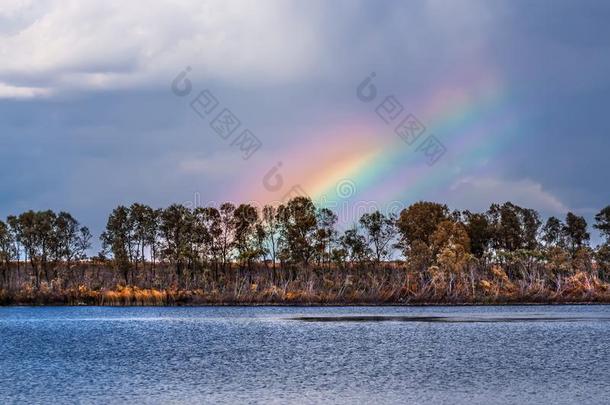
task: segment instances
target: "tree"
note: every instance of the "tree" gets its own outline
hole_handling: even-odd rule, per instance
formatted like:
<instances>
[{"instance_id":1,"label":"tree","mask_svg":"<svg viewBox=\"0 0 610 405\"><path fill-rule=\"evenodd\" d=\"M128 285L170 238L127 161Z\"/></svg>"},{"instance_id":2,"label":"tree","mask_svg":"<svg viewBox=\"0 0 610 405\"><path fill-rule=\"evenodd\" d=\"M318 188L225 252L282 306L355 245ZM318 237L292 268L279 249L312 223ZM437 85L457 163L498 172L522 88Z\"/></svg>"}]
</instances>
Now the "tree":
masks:
<instances>
[{"instance_id":1,"label":"tree","mask_svg":"<svg viewBox=\"0 0 610 405\"><path fill-rule=\"evenodd\" d=\"M152 249L156 235L153 238L153 234L156 230L154 224L156 221L156 213L151 207L138 203L133 203L128 210L128 219L129 225L132 231L134 248L133 249L133 257L135 270L137 273L138 267L138 263L142 262L144 268L145 259L145 250L147 246Z\"/></svg>"},{"instance_id":2,"label":"tree","mask_svg":"<svg viewBox=\"0 0 610 405\"><path fill-rule=\"evenodd\" d=\"M100 238L102 242L103 252L112 254L114 265L122 274L126 285L130 283L131 268L131 260L133 253L133 232L129 218L129 210L124 206L119 206L111 212L107 221L106 228ZM134 277L131 277L132 282Z\"/></svg>"},{"instance_id":3,"label":"tree","mask_svg":"<svg viewBox=\"0 0 610 405\"><path fill-rule=\"evenodd\" d=\"M169 259L170 263L175 266L175 272L178 283L181 284L184 280L183 274L186 266L191 257L191 242L193 219L192 212L184 206L179 204L173 204L164 210L161 214L160 232L163 240L163 256Z\"/></svg>"},{"instance_id":4,"label":"tree","mask_svg":"<svg viewBox=\"0 0 610 405\"><path fill-rule=\"evenodd\" d=\"M595 257L598 268L599 273L599 277L603 280L608 280L610 277L610 243L605 243L600 246L597 250Z\"/></svg>"},{"instance_id":5,"label":"tree","mask_svg":"<svg viewBox=\"0 0 610 405\"><path fill-rule=\"evenodd\" d=\"M595 217L596 225L595 223L594 227L599 230L601 234L605 237L606 241L610 243L610 205L602 209Z\"/></svg>"},{"instance_id":6,"label":"tree","mask_svg":"<svg viewBox=\"0 0 610 405\"><path fill-rule=\"evenodd\" d=\"M335 227L339 217L328 208L321 208L317 213L317 218L318 228L316 234L316 242L318 257L323 265L325 261L330 269L330 267L332 246L337 234Z\"/></svg>"},{"instance_id":7,"label":"tree","mask_svg":"<svg viewBox=\"0 0 610 405\"><path fill-rule=\"evenodd\" d=\"M511 252L522 248L523 244L522 226L520 218L520 208L509 202L507 202L501 205L493 203L488 211L488 215L491 220L492 238L494 248L505 250Z\"/></svg>"},{"instance_id":8,"label":"tree","mask_svg":"<svg viewBox=\"0 0 610 405\"><path fill-rule=\"evenodd\" d=\"M464 211L463 216L465 219L465 228L470 241L470 248L473 255L478 258L482 258L488 249L490 245L492 237L492 233L489 221L485 214L477 213L472 213L469 211Z\"/></svg>"},{"instance_id":9,"label":"tree","mask_svg":"<svg viewBox=\"0 0 610 405\"><path fill-rule=\"evenodd\" d=\"M240 262L247 264L248 269L251 269L252 261L261 255L257 241L257 225L259 220L256 208L249 204L241 204L235 209L233 221L234 235L234 245L237 251Z\"/></svg>"},{"instance_id":10,"label":"tree","mask_svg":"<svg viewBox=\"0 0 610 405\"><path fill-rule=\"evenodd\" d=\"M275 207L269 205L263 206L262 215L262 225L265 236L265 249L270 253L273 272L272 274L273 282L276 282L276 274L277 244L278 236L280 228Z\"/></svg>"},{"instance_id":11,"label":"tree","mask_svg":"<svg viewBox=\"0 0 610 405\"><path fill-rule=\"evenodd\" d=\"M385 216L385 215L378 211L371 213L363 214L359 221L366 232L367 238L367 245L372 251L377 265L381 264L381 261L387 258L390 253L391 243L397 235L396 222L395 218Z\"/></svg>"},{"instance_id":12,"label":"tree","mask_svg":"<svg viewBox=\"0 0 610 405\"><path fill-rule=\"evenodd\" d=\"M547 221L542 230L542 239L547 247L561 247L565 246L564 229L564 225L561 220L553 216L551 216Z\"/></svg>"},{"instance_id":13,"label":"tree","mask_svg":"<svg viewBox=\"0 0 610 405\"><path fill-rule=\"evenodd\" d=\"M340 239L340 243L342 247L347 253L348 260L352 263L358 263L361 265L370 258L371 251L367 245L365 237L359 233L357 228L355 226L354 228L346 230L344 234Z\"/></svg>"},{"instance_id":14,"label":"tree","mask_svg":"<svg viewBox=\"0 0 610 405\"><path fill-rule=\"evenodd\" d=\"M199 235L202 245L203 254L212 264L214 278L217 282L219 279L218 274L222 249L221 242L223 231L221 224L221 215L219 210L214 207L208 207L204 208L199 208L195 210L195 218L196 224L195 233Z\"/></svg>"},{"instance_id":15,"label":"tree","mask_svg":"<svg viewBox=\"0 0 610 405\"><path fill-rule=\"evenodd\" d=\"M470 252L470 240L468 234L464 225L456 221L447 219L440 222L430 239L430 246L434 255L436 256L444 249L448 247L459 245L462 247L465 252Z\"/></svg>"},{"instance_id":16,"label":"tree","mask_svg":"<svg viewBox=\"0 0 610 405\"><path fill-rule=\"evenodd\" d=\"M234 218L233 218L235 207L232 203L224 203L220 206L219 213L219 223L221 232L220 239L220 253L222 269L226 270L227 265L231 259L231 254L234 243Z\"/></svg>"},{"instance_id":17,"label":"tree","mask_svg":"<svg viewBox=\"0 0 610 405\"><path fill-rule=\"evenodd\" d=\"M53 232L56 219L56 214L49 210L36 212L30 210L18 216L18 220L19 224L18 228L19 232L19 238L29 259L32 270L34 274L36 288L40 287L40 281L43 273L47 282L50 281L49 272L49 261L56 239L56 234Z\"/></svg>"},{"instance_id":18,"label":"tree","mask_svg":"<svg viewBox=\"0 0 610 405\"><path fill-rule=\"evenodd\" d=\"M55 254L57 261L65 261L68 269L70 268L72 262L86 258L86 252L91 246L90 241L92 237L88 227L81 227L78 221L70 214L66 212L60 212L57 216L55 226L56 238L56 242L57 249Z\"/></svg>"},{"instance_id":19,"label":"tree","mask_svg":"<svg viewBox=\"0 0 610 405\"><path fill-rule=\"evenodd\" d=\"M463 224L454 220L447 219L440 223L431 238L431 248L436 267L449 275L448 292L451 293L456 279L461 276L471 257L470 250L470 240L467 232ZM474 275L471 276L473 294L474 296Z\"/></svg>"},{"instance_id":20,"label":"tree","mask_svg":"<svg viewBox=\"0 0 610 405\"><path fill-rule=\"evenodd\" d=\"M154 277L154 272L159 246L160 220L163 210L159 209L155 209L148 212L146 218L145 224L144 239L146 244L150 247L151 268Z\"/></svg>"},{"instance_id":21,"label":"tree","mask_svg":"<svg viewBox=\"0 0 610 405\"><path fill-rule=\"evenodd\" d=\"M16 253L17 269L17 273L19 273L20 269L21 242L21 233L20 222L18 217L13 215L7 216L7 224L14 243L14 248ZM27 260L27 257L24 259Z\"/></svg>"},{"instance_id":22,"label":"tree","mask_svg":"<svg viewBox=\"0 0 610 405\"><path fill-rule=\"evenodd\" d=\"M538 212L532 209L529 209L518 207L518 210L522 227L522 247L529 250L533 250L537 249L539 245L538 240L538 235L540 227L542 223L539 217Z\"/></svg>"},{"instance_id":23,"label":"tree","mask_svg":"<svg viewBox=\"0 0 610 405\"><path fill-rule=\"evenodd\" d=\"M539 215L535 210L523 208L510 202L507 202L501 205L497 204L492 204L487 212L487 216L489 220L492 237L492 244L495 249L499 249L510 252L514 252L521 249L535 250L538 246L538 234L541 224Z\"/></svg>"},{"instance_id":24,"label":"tree","mask_svg":"<svg viewBox=\"0 0 610 405\"><path fill-rule=\"evenodd\" d=\"M283 255L296 264L301 264L308 268L311 259L315 252L315 240L317 225L316 209L310 198L298 196L292 199L285 205L280 205L277 210L277 219L280 225L280 244Z\"/></svg>"},{"instance_id":25,"label":"tree","mask_svg":"<svg viewBox=\"0 0 610 405\"><path fill-rule=\"evenodd\" d=\"M9 279L9 274L11 262L16 258L17 254L15 247L15 243L14 236L7 224L0 220L0 264L2 271L2 276L0 279L1 282L0 286L4 286L8 285Z\"/></svg>"},{"instance_id":26,"label":"tree","mask_svg":"<svg viewBox=\"0 0 610 405\"><path fill-rule=\"evenodd\" d=\"M409 248L417 241L429 246L431 237L435 231L439 223L448 218L448 209L446 205L430 202L417 202L402 211L396 224L401 237L400 245L405 251L405 255L408 256Z\"/></svg>"},{"instance_id":27,"label":"tree","mask_svg":"<svg viewBox=\"0 0 610 405\"><path fill-rule=\"evenodd\" d=\"M566 239L572 253L574 254L578 249L587 245L591 235L587 232L587 223L584 217L575 215L571 212L568 212L563 230Z\"/></svg>"}]
</instances>

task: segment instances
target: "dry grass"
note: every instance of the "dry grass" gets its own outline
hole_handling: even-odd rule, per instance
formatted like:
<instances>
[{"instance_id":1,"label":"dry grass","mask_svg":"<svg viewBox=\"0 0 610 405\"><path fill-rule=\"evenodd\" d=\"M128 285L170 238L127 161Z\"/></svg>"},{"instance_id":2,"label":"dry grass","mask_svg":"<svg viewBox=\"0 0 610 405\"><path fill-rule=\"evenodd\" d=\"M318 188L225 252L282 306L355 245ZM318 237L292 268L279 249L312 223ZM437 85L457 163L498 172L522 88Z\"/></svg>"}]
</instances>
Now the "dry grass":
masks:
<instances>
[{"instance_id":1,"label":"dry grass","mask_svg":"<svg viewBox=\"0 0 610 405\"><path fill-rule=\"evenodd\" d=\"M117 281L111 270L104 268L90 268L83 272L83 282L72 286L61 277L50 283L43 282L35 289L31 280L26 280L11 289L0 289L0 305L22 304L35 305L55 304L67 305L147 306L229 304L281 304L294 305L333 304L406 304L441 303L453 304L470 303L517 303L610 302L610 285L593 274L584 272L553 276L533 274L516 280L510 278L500 265L493 265L486 269L451 271L434 266L422 274L408 271L398 266L381 269L310 269L297 271L291 280L284 276L272 283L270 270L262 267L249 273L242 270L237 278L231 269L217 280L210 279L208 271L190 275L189 282L182 282L180 288L175 278L150 280L143 277L136 285L125 285ZM157 269L156 274L172 274Z\"/></svg>"}]
</instances>

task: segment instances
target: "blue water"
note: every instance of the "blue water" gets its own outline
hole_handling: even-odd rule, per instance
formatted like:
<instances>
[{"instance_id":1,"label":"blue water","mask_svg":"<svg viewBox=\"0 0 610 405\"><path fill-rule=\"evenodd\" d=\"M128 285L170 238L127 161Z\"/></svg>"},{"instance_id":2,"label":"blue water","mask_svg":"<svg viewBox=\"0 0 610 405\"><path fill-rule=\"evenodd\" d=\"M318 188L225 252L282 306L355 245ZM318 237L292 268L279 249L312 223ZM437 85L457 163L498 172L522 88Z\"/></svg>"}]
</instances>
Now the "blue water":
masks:
<instances>
[{"instance_id":1,"label":"blue water","mask_svg":"<svg viewBox=\"0 0 610 405\"><path fill-rule=\"evenodd\" d=\"M238 307L216 308L0 308L0 403L311 403L518 404L528 403L579 404L610 403L610 306L538 306L532 307L302 308L246 308Z\"/></svg>"}]
</instances>

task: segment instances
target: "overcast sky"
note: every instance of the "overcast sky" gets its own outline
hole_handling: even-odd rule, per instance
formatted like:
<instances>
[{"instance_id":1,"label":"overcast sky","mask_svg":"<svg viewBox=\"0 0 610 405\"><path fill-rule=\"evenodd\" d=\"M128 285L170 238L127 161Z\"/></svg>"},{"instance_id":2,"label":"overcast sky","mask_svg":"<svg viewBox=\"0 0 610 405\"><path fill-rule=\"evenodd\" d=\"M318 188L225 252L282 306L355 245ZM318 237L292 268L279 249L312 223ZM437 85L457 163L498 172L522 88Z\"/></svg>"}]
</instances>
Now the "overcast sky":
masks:
<instances>
[{"instance_id":1,"label":"overcast sky","mask_svg":"<svg viewBox=\"0 0 610 405\"><path fill-rule=\"evenodd\" d=\"M430 199L448 203L451 208L485 210L491 202L510 201L539 210L544 215L564 216L568 209L590 218L610 201L608 182L610 141L610 24L610 3L603 1L422 1L153 1L1 0L0 15L0 217L30 209L68 210L99 235L113 206L139 201L159 208L173 202L197 204L227 200L268 202L281 199L294 188L336 205L374 200L379 206ZM426 128L418 142L409 144L395 134L396 124L410 113ZM241 122L235 133L223 140L210 124L225 107ZM198 116L190 104L205 89L219 102L209 115ZM236 139L246 128L260 140L262 146L246 160ZM432 166L419 146L433 134L446 151ZM376 111L389 95L401 104L401 115L387 124ZM375 99L366 103L356 96L358 85L374 71ZM186 67L192 91L181 96L172 91L172 82ZM282 186L263 180L276 165Z\"/></svg>"}]
</instances>

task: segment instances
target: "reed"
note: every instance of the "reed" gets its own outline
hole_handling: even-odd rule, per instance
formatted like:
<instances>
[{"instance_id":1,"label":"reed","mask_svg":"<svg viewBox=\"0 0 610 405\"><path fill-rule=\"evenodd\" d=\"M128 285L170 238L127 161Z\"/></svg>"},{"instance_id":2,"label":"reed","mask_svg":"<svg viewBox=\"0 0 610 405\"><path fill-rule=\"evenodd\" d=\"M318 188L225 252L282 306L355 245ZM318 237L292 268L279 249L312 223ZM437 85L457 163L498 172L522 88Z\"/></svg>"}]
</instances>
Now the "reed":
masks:
<instances>
[{"instance_id":1,"label":"reed","mask_svg":"<svg viewBox=\"0 0 610 405\"><path fill-rule=\"evenodd\" d=\"M78 283L70 282L70 278L60 274L51 282L41 282L37 287L30 277L0 290L0 305L96 305L119 306L215 305L240 304L250 305L271 304L302 305L327 304L469 304L597 302L610 302L610 285L593 271L576 271L561 273L548 272L542 267L518 277L511 276L504 266L495 264L485 267L445 268L433 265L422 271L416 271L405 266L387 265L382 267L316 268L279 269L275 274L263 265L247 270L233 266L220 273L217 279L210 276L212 272L205 270L186 274L183 280L176 280L163 264L136 277L133 284L125 285L109 267L87 264L76 270L81 276Z\"/></svg>"}]
</instances>

